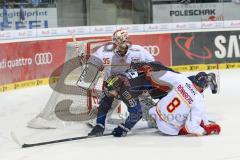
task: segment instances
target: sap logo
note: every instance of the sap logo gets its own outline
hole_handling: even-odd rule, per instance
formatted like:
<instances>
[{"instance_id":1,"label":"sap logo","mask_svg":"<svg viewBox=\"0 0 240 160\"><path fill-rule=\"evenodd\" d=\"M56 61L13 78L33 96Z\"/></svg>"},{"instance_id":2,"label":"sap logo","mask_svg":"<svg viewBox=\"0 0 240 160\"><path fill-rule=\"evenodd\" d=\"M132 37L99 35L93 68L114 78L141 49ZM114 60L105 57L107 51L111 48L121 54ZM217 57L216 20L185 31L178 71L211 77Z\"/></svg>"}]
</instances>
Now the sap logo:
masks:
<instances>
[{"instance_id":1,"label":"sap logo","mask_svg":"<svg viewBox=\"0 0 240 160\"><path fill-rule=\"evenodd\" d=\"M240 50L239 46L240 40L240 35L230 35L229 38L222 35L220 35L216 37L214 43L218 50L214 50L216 51L214 52L216 57L221 59L222 58L240 58Z\"/></svg>"}]
</instances>

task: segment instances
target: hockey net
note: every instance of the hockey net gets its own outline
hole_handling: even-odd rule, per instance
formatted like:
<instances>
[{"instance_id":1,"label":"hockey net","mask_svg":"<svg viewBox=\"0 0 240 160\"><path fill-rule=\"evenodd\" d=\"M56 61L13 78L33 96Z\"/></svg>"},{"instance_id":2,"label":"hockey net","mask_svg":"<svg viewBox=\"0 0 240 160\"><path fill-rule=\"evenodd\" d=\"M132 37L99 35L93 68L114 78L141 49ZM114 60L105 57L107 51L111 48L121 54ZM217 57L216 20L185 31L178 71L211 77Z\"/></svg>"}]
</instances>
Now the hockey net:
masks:
<instances>
[{"instance_id":1,"label":"hockey net","mask_svg":"<svg viewBox=\"0 0 240 160\"><path fill-rule=\"evenodd\" d=\"M100 74L99 78L93 89L89 90L84 89L77 87L77 82L79 78L83 71L87 61L91 54L95 52L97 48L109 42L109 40L105 39L97 39L99 40L94 40L76 41L67 43L66 52L65 62L60 69L60 75L58 81L53 82L53 77L49 78L51 85L49 85L53 88L53 92L46 105L42 111L34 118L29 122L27 126L33 128L45 128L43 129L52 128L59 128L75 124L80 122L87 121L96 117L98 102L100 98L103 80L103 76L104 75Z\"/></svg>"}]
</instances>

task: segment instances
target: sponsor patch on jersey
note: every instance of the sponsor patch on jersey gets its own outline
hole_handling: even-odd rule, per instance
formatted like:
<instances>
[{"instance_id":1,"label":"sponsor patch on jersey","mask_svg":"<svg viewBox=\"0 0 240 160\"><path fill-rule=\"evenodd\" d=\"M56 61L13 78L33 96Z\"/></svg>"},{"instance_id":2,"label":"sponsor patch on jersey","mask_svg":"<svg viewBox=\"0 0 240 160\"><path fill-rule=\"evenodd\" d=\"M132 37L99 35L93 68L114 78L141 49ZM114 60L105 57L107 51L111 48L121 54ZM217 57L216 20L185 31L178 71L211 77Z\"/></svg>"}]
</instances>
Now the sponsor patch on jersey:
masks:
<instances>
[{"instance_id":1,"label":"sponsor patch on jersey","mask_svg":"<svg viewBox=\"0 0 240 160\"><path fill-rule=\"evenodd\" d=\"M178 91L190 105L191 104L193 103L193 100L191 96L187 93L182 85L178 85L177 88Z\"/></svg>"}]
</instances>

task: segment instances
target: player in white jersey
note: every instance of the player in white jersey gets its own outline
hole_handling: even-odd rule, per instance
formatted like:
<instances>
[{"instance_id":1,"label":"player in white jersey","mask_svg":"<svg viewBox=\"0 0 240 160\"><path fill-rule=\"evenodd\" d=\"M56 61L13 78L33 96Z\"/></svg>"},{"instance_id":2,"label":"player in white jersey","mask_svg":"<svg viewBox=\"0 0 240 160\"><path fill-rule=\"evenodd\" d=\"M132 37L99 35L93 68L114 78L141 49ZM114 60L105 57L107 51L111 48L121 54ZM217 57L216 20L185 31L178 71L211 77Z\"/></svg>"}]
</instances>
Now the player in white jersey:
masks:
<instances>
[{"instance_id":1,"label":"player in white jersey","mask_svg":"<svg viewBox=\"0 0 240 160\"><path fill-rule=\"evenodd\" d=\"M113 44L100 47L96 52L90 59L90 60L93 64L97 62L97 65L105 67L108 66L105 70L104 80L107 80L108 77L114 74L117 74L122 73L127 69L129 68L131 63L134 62L138 62L143 61L147 62L154 61L154 59L152 55L146 50L142 47L138 45L132 45L129 40L127 31L122 29L118 29L120 30L116 30L113 34L112 40ZM103 134L105 126L105 123L106 115L110 109L114 100L114 98L108 97L104 95L100 102L96 123L97 124L89 134L89 135L94 136L99 136ZM101 68L103 67L98 67Z\"/></svg>"},{"instance_id":2,"label":"player in white jersey","mask_svg":"<svg viewBox=\"0 0 240 160\"><path fill-rule=\"evenodd\" d=\"M220 126L215 123L210 123L206 117L204 99L202 93L209 85L209 75L202 71L192 78L192 81L188 79L185 75L169 71L151 71L149 68L146 73L148 78L154 85L165 86L169 87L171 89L167 95L158 102L156 107L152 107L148 113L155 119L158 129L163 133L167 135L180 135L191 134L201 136L199 135L220 134Z\"/></svg>"}]
</instances>

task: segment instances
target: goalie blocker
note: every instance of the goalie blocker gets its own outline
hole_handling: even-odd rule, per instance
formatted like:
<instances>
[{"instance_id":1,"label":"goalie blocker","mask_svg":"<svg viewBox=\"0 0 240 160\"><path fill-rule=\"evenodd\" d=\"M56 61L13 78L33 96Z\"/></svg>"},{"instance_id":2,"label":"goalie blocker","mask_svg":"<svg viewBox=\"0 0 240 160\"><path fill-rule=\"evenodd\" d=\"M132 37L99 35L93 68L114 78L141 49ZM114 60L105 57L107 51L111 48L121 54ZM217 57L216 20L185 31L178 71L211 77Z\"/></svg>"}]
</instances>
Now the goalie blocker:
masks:
<instances>
[{"instance_id":1,"label":"goalie blocker","mask_svg":"<svg viewBox=\"0 0 240 160\"><path fill-rule=\"evenodd\" d=\"M77 80L77 85L80 87L85 88L83 89L89 90L93 89L99 79L100 74L103 69L102 61L96 57L94 56L93 56L89 58L91 58L83 70L80 76L78 82Z\"/></svg>"}]
</instances>

